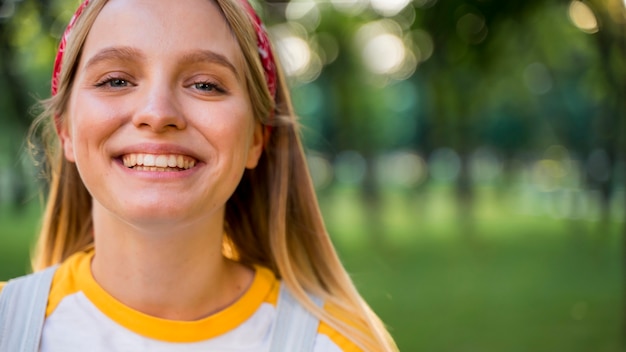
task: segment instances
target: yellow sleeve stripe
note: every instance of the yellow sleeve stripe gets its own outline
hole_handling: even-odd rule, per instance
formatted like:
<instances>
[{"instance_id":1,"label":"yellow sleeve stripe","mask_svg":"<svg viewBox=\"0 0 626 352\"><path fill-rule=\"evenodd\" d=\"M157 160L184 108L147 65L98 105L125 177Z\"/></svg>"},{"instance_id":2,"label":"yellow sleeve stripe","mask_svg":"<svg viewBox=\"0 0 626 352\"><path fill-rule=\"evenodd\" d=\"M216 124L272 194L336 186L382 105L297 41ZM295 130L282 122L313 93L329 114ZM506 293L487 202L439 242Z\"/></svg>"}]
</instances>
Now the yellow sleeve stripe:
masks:
<instances>
[{"instance_id":1,"label":"yellow sleeve stripe","mask_svg":"<svg viewBox=\"0 0 626 352\"><path fill-rule=\"evenodd\" d=\"M321 322L318 329L318 333L326 335L344 352L364 352L357 345L345 336L328 325L324 322ZM356 327L352 318L349 313L339 309L335 305L325 304L324 309L330 314L341 321L354 327Z\"/></svg>"},{"instance_id":2,"label":"yellow sleeve stripe","mask_svg":"<svg viewBox=\"0 0 626 352\"><path fill-rule=\"evenodd\" d=\"M6 284L6 282L0 282L0 294L2 290Z\"/></svg>"},{"instance_id":3,"label":"yellow sleeve stripe","mask_svg":"<svg viewBox=\"0 0 626 352\"><path fill-rule=\"evenodd\" d=\"M321 322L318 329L318 333L328 336L343 352L364 352L350 340L323 322Z\"/></svg>"}]
</instances>

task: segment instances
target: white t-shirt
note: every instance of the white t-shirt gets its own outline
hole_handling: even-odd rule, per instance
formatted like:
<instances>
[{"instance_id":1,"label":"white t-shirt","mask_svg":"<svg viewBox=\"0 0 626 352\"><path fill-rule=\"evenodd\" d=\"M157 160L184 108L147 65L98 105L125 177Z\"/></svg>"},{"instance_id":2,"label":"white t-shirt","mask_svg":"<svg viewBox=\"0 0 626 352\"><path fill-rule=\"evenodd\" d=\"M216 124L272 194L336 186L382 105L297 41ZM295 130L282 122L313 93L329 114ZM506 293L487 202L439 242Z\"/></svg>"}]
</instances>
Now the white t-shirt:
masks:
<instances>
[{"instance_id":1,"label":"white t-shirt","mask_svg":"<svg viewBox=\"0 0 626 352\"><path fill-rule=\"evenodd\" d=\"M98 285L91 274L90 263L95 251L91 250L75 254L64 262L55 273L49 297L41 344L41 352L136 352L140 351L161 352L198 352L202 351L221 352L261 352L269 350L273 327L276 319L276 307L280 283L270 270L257 266L253 283L240 299L222 311L203 319L195 321L173 321L150 316L127 307L111 296ZM342 335L322 322L319 326L314 351L319 352L362 351Z\"/></svg>"}]
</instances>

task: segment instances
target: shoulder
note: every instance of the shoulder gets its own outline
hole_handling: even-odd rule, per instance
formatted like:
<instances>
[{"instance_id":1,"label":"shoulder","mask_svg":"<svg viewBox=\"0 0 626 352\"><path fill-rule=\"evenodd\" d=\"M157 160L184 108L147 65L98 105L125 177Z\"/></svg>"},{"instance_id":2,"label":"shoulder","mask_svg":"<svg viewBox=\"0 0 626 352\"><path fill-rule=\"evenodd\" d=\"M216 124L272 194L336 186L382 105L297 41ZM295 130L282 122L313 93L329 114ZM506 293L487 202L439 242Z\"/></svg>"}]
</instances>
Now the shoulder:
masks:
<instances>
[{"instance_id":1,"label":"shoulder","mask_svg":"<svg viewBox=\"0 0 626 352\"><path fill-rule=\"evenodd\" d=\"M6 284L6 282L0 282L0 292L1 294L2 290Z\"/></svg>"},{"instance_id":2,"label":"shoulder","mask_svg":"<svg viewBox=\"0 0 626 352\"><path fill-rule=\"evenodd\" d=\"M325 351L362 352L362 350L346 336L324 321L320 321L317 331L317 336L316 340L315 351ZM271 282L271 288L264 301L277 308L280 294L281 280L277 279L274 274L269 271L269 269L257 267L257 275L258 275ZM338 309L332 304L324 304L323 309L330 315L336 319L349 325L353 325L351 317L347 314Z\"/></svg>"},{"instance_id":3,"label":"shoulder","mask_svg":"<svg viewBox=\"0 0 626 352\"><path fill-rule=\"evenodd\" d=\"M364 351L360 348L344 335L340 333L326 324L322 322L318 329L318 337L316 342L315 351L328 351L335 350L345 352L362 352Z\"/></svg>"},{"instance_id":4,"label":"shoulder","mask_svg":"<svg viewBox=\"0 0 626 352\"><path fill-rule=\"evenodd\" d=\"M345 335L334 328L329 324L323 321L321 321L318 328L318 335L327 337L332 343L343 352L362 352L363 350L357 346L354 342ZM333 305L331 304L324 304L324 310L336 319L350 326L354 326L351 317Z\"/></svg>"},{"instance_id":5,"label":"shoulder","mask_svg":"<svg viewBox=\"0 0 626 352\"><path fill-rule=\"evenodd\" d=\"M68 258L62 263L58 265L51 284L48 303L46 311L46 317L50 316L64 299L81 291L81 284L89 280L90 274L90 263L94 253L93 249L88 251L78 252Z\"/></svg>"}]
</instances>

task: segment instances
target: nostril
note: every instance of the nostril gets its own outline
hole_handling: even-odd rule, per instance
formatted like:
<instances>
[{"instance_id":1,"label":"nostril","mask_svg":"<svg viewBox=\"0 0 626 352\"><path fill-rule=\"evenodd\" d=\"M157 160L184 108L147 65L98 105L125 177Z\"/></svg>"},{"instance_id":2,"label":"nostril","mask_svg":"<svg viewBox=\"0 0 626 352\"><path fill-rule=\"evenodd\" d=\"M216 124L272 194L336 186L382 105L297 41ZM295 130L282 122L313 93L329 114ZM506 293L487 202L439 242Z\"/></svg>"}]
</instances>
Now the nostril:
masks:
<instances>
[{"instance_id":1,"label":"nostril","mask_svg":"<svg viewBox=\"0 0 626 352\"><path fill-rule=\"evenodd\" d=\"M174 116L168 117L169 116L146 115L141 116L134 117L134 123L137 128L142 129L151 130L156 133L165 132L171 130L181 130L186 127L186 123L184 119L179 117Z\"/></svg>"}]
</instances>

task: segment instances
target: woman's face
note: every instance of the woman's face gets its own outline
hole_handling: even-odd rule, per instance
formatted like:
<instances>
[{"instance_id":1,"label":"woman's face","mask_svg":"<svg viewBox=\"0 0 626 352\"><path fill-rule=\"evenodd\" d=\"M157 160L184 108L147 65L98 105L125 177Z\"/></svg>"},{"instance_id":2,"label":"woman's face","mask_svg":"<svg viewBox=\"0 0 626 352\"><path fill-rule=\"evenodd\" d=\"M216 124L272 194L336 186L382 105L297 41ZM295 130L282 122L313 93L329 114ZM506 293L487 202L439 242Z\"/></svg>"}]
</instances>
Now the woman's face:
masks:
<instances>
[{"instance_id":1,"label":"woman's face","mask_svg":"<svg viewBox=\"0 0 626 352\"><path fill-rule=\"evenodd\" d=\"M176 221L187 221L222 215L224 205L238 184L245 168L255 167L262 149L262 128L254 120L244 76L244 60L239 46L217 6L210 0L110 0L98 16L89 33L83 48L65 117L67 122L60 134L63 142L65 157L76 164L82 179L94 200L94 209L99 208L124 221L159 226Z\"/></svg>"}]
</instances>

